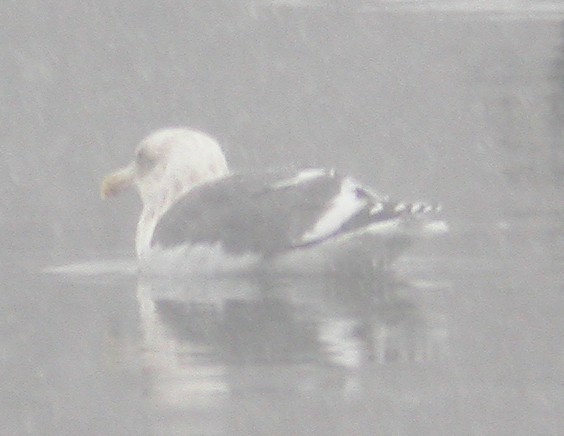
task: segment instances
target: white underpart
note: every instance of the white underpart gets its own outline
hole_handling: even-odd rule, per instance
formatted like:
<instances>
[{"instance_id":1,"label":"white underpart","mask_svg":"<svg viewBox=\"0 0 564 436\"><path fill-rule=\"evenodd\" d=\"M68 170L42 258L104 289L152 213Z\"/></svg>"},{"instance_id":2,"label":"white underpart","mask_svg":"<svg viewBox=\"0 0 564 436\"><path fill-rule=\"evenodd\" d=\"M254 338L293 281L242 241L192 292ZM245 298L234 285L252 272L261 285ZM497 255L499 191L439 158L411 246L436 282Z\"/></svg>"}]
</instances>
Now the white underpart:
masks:
<instances>
[{"instance_id":1,"label":"white underpart","mask_svg":"<svg viewBox=\"0 0 564 436\"><path fill-rule=\"evenodd\" d=\"M362 209L367 204L367 200L363 198L358 198L356 190L359 186L349 178L345 178L342 182L341 189L338 195L334 197L325 213L320 218L314 226L312 230L305 233L301 239L301 243L308 243L325 238L336 232L339 228Z\"/></svg>"},{"instance_id":2,"label":"white underpart","mask_svg":"<svg viewBox=\"0 0 564 436\"><path fill-rule=\"evenodd\" d=\"M444 234L449 232L448 224L442 220L418 220L406 221L400 217L396 217L396 218L380 222L374 223L350 235L355 237L359 234L364 233L386 237L400 234L409 235L413 237L426 237Z\"/></svg>"},{"instance_id":3,"label":"white underpart","mask_svg":"<svg viewBox=\"0 0 564 436\"><path fill-rule=\"evenodd\" d=\"M150 151L159 156L159 162L153 171L142 177L137 178L135 182L143 202L143 209L137 226L136 241L136 250L138 257L142 258L146 257L150 250L150 246L154 230L159 220L176 201L187 192L196 186L225 176L229 173L225 157L218 143L213 139L205 134L187 129L164 129L156 132L145 139L140 145Z\"/></svg>"},{"instance_id":4,"label":"white underpart","mask_svg":"<svg viewBox=\"0 0 564 436\"><path fill-rule=\"evenodd\" d=\"M164 274L172 276L177 275L191 274L204 276L218 274L227 274L249 269L258 263L260 255L253 253L247 253L240 255L232 255L225 251L221 243L217 242L212 244L195 244L197 245L186 244L176 247L163 249L160 247L154 247L151 252L151 256L141 263L141 269L144 273L149 275L153 274L158 275Z\"/></svg>"},{"instance_id":5,"label":"white underpart","mask_svg":"<svg viewBox=\"0 0 564 436\"><path fill-rule=\"evenodd\" d=\"M363 233L369 233L375 235L382 235L382 236L395 234L399 232L404 222L399 216L395 218L383 221L374 223L370 225L363 229Z\"/></svg>"},{"instance_id":6,"label":"white underpart","mask_svg":"<svg viewBox=\"0 0 564 436\"><path fill-rule=\"evenodd\" d=\"M422 229L422 234L426 236L430 236L444 234L448 233L450 229L447 222L443 220L434 220L426 223L425 224Z\"/></svg>"},{"instance_id":7,"label":"white underpart","mask_svg":"<svg viewBox=\"0 0 564 436\"><path fill-rule=\"evenodd\" d=\"M329 173L323 169L305 169L297 174L296 176L286 179L272 185L273 188L278 189L290 187L295 186L307 181L324 176Z\"/></svg>"}]
</instances>

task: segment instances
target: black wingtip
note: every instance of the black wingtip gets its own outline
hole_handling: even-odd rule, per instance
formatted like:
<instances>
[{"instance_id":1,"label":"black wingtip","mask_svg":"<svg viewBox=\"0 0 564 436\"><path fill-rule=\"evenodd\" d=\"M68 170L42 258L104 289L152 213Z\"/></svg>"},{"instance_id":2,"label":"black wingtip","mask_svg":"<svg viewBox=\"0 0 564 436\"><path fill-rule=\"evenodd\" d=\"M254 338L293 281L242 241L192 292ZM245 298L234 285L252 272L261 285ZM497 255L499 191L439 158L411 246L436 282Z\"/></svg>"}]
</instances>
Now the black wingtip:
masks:
<instances>
[{"instance_id":1,"label":"black wingtip","mask_svg":"<svg viewBox=\"0 0 564 436\"><path fill-rule=\"evenodd\" d=\"M440 212L443 207L439 204L432 204L424 202L415 202L411 203L405 202L377 202L370 208L370 216L377 219L390 219L398 217L407 217L411 216L416 217Z\"/></svg>"}]
</instances>

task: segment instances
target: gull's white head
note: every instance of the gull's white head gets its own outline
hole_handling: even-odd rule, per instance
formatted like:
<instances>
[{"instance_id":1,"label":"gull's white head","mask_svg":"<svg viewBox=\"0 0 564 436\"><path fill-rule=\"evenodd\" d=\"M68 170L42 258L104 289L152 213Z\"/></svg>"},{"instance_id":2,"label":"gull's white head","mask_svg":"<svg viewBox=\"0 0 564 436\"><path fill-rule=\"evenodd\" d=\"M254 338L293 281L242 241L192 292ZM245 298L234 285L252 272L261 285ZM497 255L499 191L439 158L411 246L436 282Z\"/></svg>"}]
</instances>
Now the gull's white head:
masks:
<instances>
[{"instance_id":1,"label":"gull's white head","mask_svg":"<svg viewBox=\"0 0 564 436\"><path fill-rule=\"evenodd\" d=\"M143 203L143 209L137 228L136 246L138 255L142 256L149 247L154 229L158 221L176 200L195 186L227 175L229 171L225 157L218 143L206 134L185 128L165 128L157 131L144 138L136 148L134 161L106 177L102 183L101 194L104 199L120 192L131 186L136 186Z\"/></svg>"}]
</instances>

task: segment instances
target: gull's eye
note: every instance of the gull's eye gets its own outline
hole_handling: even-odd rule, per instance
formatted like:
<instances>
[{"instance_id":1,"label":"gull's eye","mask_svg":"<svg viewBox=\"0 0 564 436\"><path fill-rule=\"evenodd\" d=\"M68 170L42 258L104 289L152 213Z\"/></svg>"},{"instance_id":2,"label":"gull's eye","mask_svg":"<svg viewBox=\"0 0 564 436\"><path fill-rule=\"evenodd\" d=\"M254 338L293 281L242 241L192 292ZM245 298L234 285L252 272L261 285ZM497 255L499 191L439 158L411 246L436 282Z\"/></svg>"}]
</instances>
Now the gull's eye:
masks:
<instances>
[{"instance_id":1,"label":"gull's eye","mask_svg":"<svg viewBox=\"0 0 564 436\"><path fill-rule=\"evenodd\" d=\"M149 156L144 149L139 149L136 154L135 162L138 169L143 173L150 171L155 165L157 161L156 157Z\"/></svg>"}]
</instances>

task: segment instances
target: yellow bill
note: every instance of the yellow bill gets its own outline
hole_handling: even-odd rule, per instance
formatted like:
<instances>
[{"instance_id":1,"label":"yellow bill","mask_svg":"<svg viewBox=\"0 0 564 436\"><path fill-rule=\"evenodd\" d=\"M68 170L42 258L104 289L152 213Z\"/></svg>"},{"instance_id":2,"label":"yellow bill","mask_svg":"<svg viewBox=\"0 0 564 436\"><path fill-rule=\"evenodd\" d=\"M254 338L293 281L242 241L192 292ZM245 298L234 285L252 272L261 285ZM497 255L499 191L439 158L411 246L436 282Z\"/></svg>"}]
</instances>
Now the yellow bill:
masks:
<instances>
[{"instance_id":1,"label":"yellow bill","mask_svg":"<svg viewBox=\"0 0 564 436\"><path fill-rule=\"evenodd\" d=\"M105 199L116 195L130 187L133 183L136 174L135 165L131 164L116 171L105 177L101 185L101 198Z\"/></svg>"}]
</instances>

